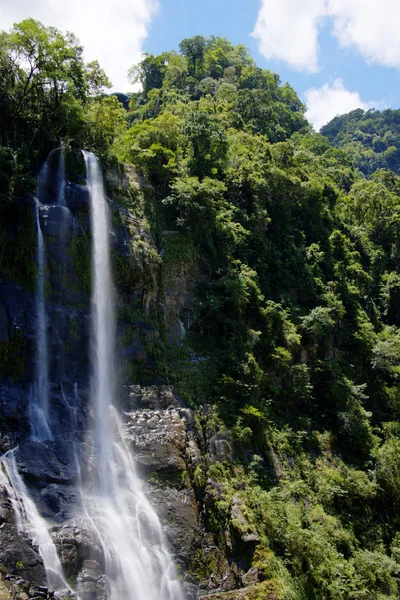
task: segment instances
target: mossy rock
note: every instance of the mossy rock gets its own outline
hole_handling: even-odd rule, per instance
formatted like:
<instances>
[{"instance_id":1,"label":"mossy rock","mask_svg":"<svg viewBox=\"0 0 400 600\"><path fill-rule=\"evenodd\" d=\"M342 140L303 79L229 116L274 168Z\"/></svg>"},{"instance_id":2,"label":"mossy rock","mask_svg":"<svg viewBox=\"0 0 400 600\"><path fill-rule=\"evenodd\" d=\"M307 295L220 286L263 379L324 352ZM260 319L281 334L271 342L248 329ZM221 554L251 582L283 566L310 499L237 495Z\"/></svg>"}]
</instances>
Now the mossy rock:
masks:
<instances>
[{"instance_id":1,"label":"mossy rock","mask_svg":"<svg viewBox=\"0 0 400 600\"><path fill-rule=\"evenodd\" d=\"M11 600L11 596L9 591L6 586L0 574L0 600Z\"/></svg>"},{"instance_id":2,"label":"mossy rock","mask_svg":"<svg viewBox=\"0 0 400 600\"><path fill-rule=\"evenodd\" d=\"M281 587L276 581L268 581L252 586L227 592L219 593L212 595L213 600L285 600L285 597ZM209 596L203 596L203 600Z\"/></svg>"}]
</instances>

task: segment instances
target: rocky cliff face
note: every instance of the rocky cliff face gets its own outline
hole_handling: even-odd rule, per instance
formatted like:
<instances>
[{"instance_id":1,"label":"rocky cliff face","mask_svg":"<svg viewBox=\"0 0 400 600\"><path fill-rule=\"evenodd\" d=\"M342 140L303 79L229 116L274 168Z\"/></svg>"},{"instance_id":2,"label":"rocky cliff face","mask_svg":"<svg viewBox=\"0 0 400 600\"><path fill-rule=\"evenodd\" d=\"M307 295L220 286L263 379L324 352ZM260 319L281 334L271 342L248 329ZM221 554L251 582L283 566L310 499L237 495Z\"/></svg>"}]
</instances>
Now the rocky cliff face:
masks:
<instances>
[{"instance_id":1,"label":"rocky cliff face","mask_svg":"<svg viewBox=\"0 0 400 600\"><path fill-rule=\"evenodd\" d=\"M159 516L172 552L181 572L188 598L200 598L212 592L224 593L245 583L246 564L238 565L229 558L229 543L219 546L215 535L206 531L207 514L218 499L218 486L208 475L208 465L231 460L231 444L227 435L214 429L208 408L195 411L185 407L173 389L158 382L151 351L161 335L178 344L184 337L192 309L192 295L197 274L194 266L182 262L164 267L142 211L140 190L132 171L108 174L113 226L112 248L115 278L119 293L118 314L118 359L121 388L120 407L124 418L126 437L146 487L146 491ZM18 277L0 277L0 432L3 452L18 446L15 453L19 470L41 515L48 520L65 575L83 599L107 599L107 583L102 573L104 557L101 547L81 518L76 453L85 441L84 433L92 418L89 399L90 271L90 230L87 187L81 183L69 183L67 187L67 212L63 207L43 206L39 212L46 249L48 286L46 291L47 329L49 343L51 420L56 441L38 443L30 439L29 399L35 377L36 341L35 289ZM32 586L45 584L45 574L38 550L16 531L5 486L1 487L0 570L5 573L7 597L46 597ZM33 214L34 201L27 199L23 218ZM13 236L19 236L21 224L16 219ZM230 538L222 522L220 535ZM33 263L33 256L24 259Z\"/></svg>"}]
</instances>

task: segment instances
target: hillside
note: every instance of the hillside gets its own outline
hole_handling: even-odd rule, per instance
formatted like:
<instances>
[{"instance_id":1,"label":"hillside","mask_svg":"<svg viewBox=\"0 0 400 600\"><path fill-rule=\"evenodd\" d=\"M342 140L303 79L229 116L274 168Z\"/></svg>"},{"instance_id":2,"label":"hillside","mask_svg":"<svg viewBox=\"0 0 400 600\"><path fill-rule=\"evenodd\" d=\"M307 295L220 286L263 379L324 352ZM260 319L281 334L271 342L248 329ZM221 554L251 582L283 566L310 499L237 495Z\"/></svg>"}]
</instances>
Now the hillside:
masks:
<instances>
[{"instance_id":1,"label":"hillside","mask_svg":"<svg viewBox=\"0 0 400 600\"><path fill-rule=\"evenodd\" d=\"M332 145L343 149L351 155L355 166L361 170L364 175L371 176L377 169L389 169L400 175L400 111L388 109L383 111L357 109L345 115L336 117L321 129L321 134L327 137Z\"/></svg>"},{"instance_id":2,"label":"hillside","mask_svg":"<svg viewBox=\"0 0 400 600\"><path fill-rule=\"evenodd\" d=\"M316 135L304 117L305 108L289 84L282 85L277 75L257 66L244 46L234 46L223 38L198 36L181 41L180 51L147 56L131 70L132 82L141 82L142 92L132 94L127 111L111 96L102 95L98 86L108 82L98 65L85 66L75 43L57 77L69 85L51 87L39 68L34 89L20 73L0 83L7 106L0 104L0 176L4 182L1 208L0 263L3 284L12 280L27 292L35 287L37 269L33 259L36 236L26 199L34 189L34 178L46 154L63 139L72 200L74 187L82 184L82 167L77 151L81 146L95 152L103 163L113 214L113 265L119 297L119 343L130 347L119 375L122 383L169 387L191 412L201 454L170 485L180 491L186 484L195 496L198 526L207 538L208 548L199 544L182 563L184 572L205 597L286 600L398 599L400 579L400 199L398 111L354 112L335 119ZM21 325L0 345L0 373L5 389L30 381L28 331ZM84 209L75 201L76 218L85 232L70 250L82 299L91 285L86 256L90 246ZM3 438L16 440L27 435L26 415L1 420ZM85 301L78 297L76 327L74 352L82 356ZM4 65L21 40L15 32L1 38L0 63ZM146 472L163 491L163 473ZM24 43L35 33L25 31ZM122 232L129 224L131 238Z\"/></svg>"}]
</instances>

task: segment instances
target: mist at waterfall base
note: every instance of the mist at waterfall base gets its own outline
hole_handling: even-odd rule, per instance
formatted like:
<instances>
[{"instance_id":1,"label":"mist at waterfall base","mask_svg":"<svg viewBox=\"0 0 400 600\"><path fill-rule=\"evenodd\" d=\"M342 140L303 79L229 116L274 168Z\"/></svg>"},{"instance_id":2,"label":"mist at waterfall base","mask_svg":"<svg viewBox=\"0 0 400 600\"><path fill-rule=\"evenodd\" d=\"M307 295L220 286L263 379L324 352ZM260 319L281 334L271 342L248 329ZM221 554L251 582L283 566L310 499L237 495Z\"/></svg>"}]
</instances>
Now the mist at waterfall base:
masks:
<instances>
[{"instance_id":1,"label":"mist at waterfall base","mask_svg":"<svg viewBox=\"0 0 400 600\"><path fill-rule=\"evenodd\" d=\"M124 428L113 402L116 393L115 370L115 335L116 327L114 289L112 279L110 253L110 215L104 190L101 170L96 157L91 152L84 152L91 215L92 277L91 328L91 349L92 373L90 385L91 407L91 424L83 435L75 437L73 444L78 476L77 486L79 499L77 515L94 534L100 544L102 552L103 571L107 579L108 599L113 600L183 600L184 597L171 556L168 552L159 520L144 492L125 440ZM47 447L63 437L63 432L53 426L49 378L48 316L46 312L46 250L42 227L50 201L67 213L66 200L67 185L64 152L62 148L52 151L40 173L36 208L38 277L36 299L36 320L37 352L36 380L30 394L31 439ZM3 457L0 483L6 484L15 512L17 528L31 538L38 547L45 566L49 587L69 596L70 591L62 572L60 561L49 531L49 525L40 515L18 470L16 452L11 451ZM60 380L62 395L70 412L71 428L77 429L76 408L78 392L76 383L72 399L68 400ZM49 179L56 160L57 186L50 190ZM78 584L77 597L81 598Z\"/></svg>"}]
</instances>

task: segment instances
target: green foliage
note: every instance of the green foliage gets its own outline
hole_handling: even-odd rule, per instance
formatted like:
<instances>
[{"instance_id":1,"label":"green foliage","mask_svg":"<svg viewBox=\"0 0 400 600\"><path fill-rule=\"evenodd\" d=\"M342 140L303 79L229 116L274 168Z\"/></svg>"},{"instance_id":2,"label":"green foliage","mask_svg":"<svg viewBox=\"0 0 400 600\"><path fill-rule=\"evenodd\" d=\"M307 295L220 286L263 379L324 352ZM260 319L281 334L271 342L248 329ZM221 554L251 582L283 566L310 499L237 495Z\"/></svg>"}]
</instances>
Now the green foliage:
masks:
<instances>
[{"instance_id":1,"label":"green foliage","mask_svg":"<svg viewBox=\"0 0 400 600\"><path fill-rule=\"evenodd\" d=\"M118 136L122 135L126 128L125 115L125 111L115 96L110 96L105 98L93 100L87 108L85 116L85 123L87 130L86 140L87 147L96 152L101 158L105 159L114 141Z\"/></svg>"},{"instance_id":2,"label":"green foliage","mask_svg":"<svg viewBox=\"0 0 400 600\"><path fill-rule=\"evenodd\" d=\"M226 133L219 123L204 111L197 110L188 114L183 123L182 130L184 143L188 145L188 164L191 173L196 176L202 176L217 173L219 167L226 157L227 147Z\"/></svg>"},{"instance_id":3,"label":"green foliage","mask_svg":"<svg viewBox=\"0 0 400 600\"><path fill-rule=\"evenodd\" d=\"M335 118L321 129L321 133L335 146L344 148L352 157L355 165L367 176L372 175L377 169L389 169L400 174L400 111L388 109L381 112L372 109L365 112L360 108L347 114Z\"/></svg>"},{"instance_id":4,"label":"green foliage","mask_svg":"<svg viewBox=\"0 0 400 600\"><path fill-rule=\"evenodd\" d=\"M248 593L258 599L270 593L283 600L394 599L398 594L400 547L399 488L400 390L400 177L386 167L398 172L398 111L370 112L356 111L334 120L316 135L304 119L304 107L289 84L281 85L278 75L257 67L247 50L222 38L196 36L182 41L179 51L146 56L131 71L131 80L142 84L142 90L133 94L127 112L113 98L99 95L107 80L96 62L85 66L77 39L29 19L0 36L0 263L2 275L30 288L35 284L35 265L25 257L34 255L35 236L30 212L20 200L30 189L29 172L36 160L63 137L71 148L82 143L100 154L105 165L125 161L140 179L143 191L125 196L114 188L115 196L149 227L158 249L135 232L129 259L113 254L116 285L125 300L140 282L144 289L158 290L153 319L159 335L145 342L150 368L142 364L130 365L131 376L146 379L156 377L173 385L191 407L200 407L197 423L205 443L219 430L232 434L233 463L197 465L190 477L203 506L204 525L234 563L258 568L261 581ZM88 295L91 283L86 239L77 237L69 249L81 286ZM179 278L184 297L172 298L186 327L183 340L172 334L166 290ZM0 350L2 368L13 362L21 375L22 340L17 335ZM137 304L121 311L127 322L126 341L137 335ZM214 556L194 555L200 577L220 568Z\"/></svg>"},{"instance_id":5,"label":"green foliage","mask_svg":"<svg viewBox=\"0 0 400 600\"><path fill-rule=\"evenodd\" d=\"M0 32L0 124L0 144L18 153L23 149L32 166L58 144L60 139L73 140L79 145L85 144L85 111L94 97L101 93L102 89L111 85L97 61L85 64L82 57L83 49L76 37L71 33L63 34L54 27L47 27L31 18L14 25L10 32ZM94 119L92 114L91 125Z\"/></svg>"},{"instance_id":6,"label":"green foliage","mask_svg":"<svg viewBox=\"0 0 400 600\"><path fill-rule=\"evenodd\" d=\"M325 136L313 133L304 120L304 109L295 92L272 73L258 68L242 46L234 46L222 38L195 37L182 41L180 52L145 58L136 72L142 73L145 91L136 96L128 117L131 127L114 145L117 155L133 163L153 187L150 218L156 238L160 240L166 277L172 265L196 264L196 278L191 319L185 341L178 349L161 336L151 354L164 378L174 384L189 404L212 403L234 439L236 463L196 469L196 488L204 493L209 476L220 484L208 492L205 521L220 546L226 543L237 560L247 556L240 538L252 530L261 541L252 559L267 583L274 582L277 597L310 599L395 598L399 568L396 562L400 521L390 516L399 502L396 421L400 416L399 357L400 179L394 174L380 169L367 181L354 166L362 167L352 139L333 147ZM378 139L381 118L377 112L363 130L375 127ZM242 520L233 507L235 494L240 496Z\"/></svg>"},{"instance_id":7,"label":"green foliage","mask_svg":"<svg viewBox=\"0 0 400 600\"><path fill-rule=\"evenodd\" d=\"M165 186L174 174L176 167L176 155L178 148L178 139L180 132L179 118L167 111L153 120L146 120L131 127L126 134L115 143L115 152L119 158L131 162L142 170L154 185Z\"/></svg>"}]
</instances>

